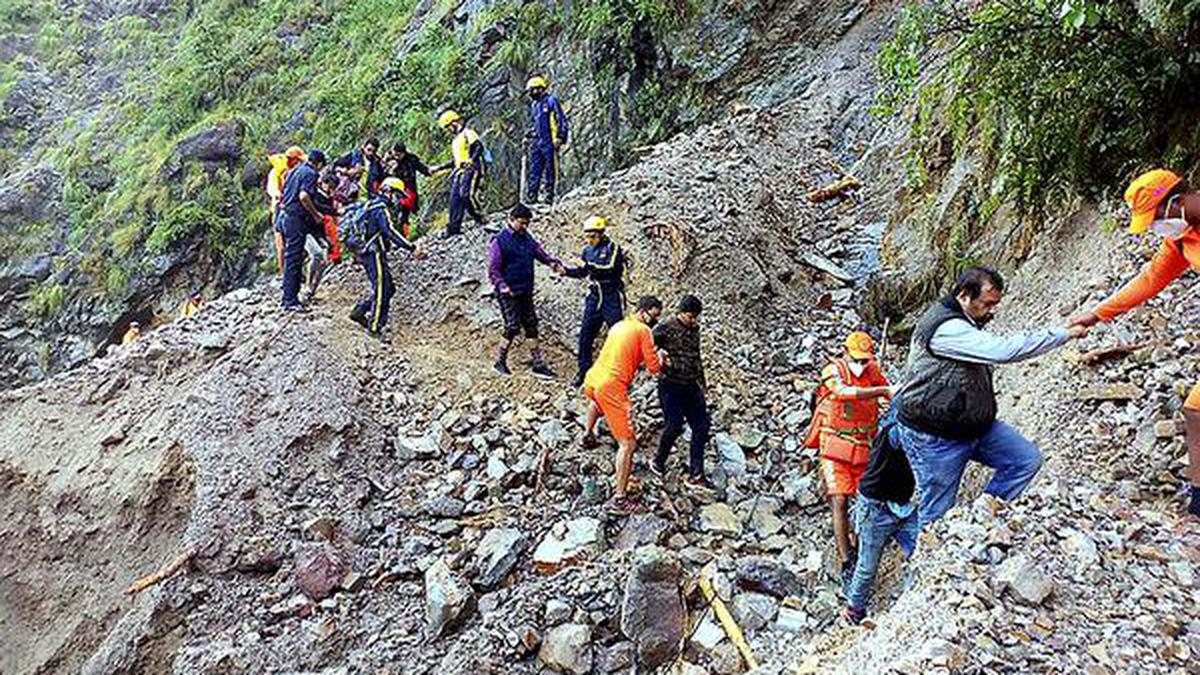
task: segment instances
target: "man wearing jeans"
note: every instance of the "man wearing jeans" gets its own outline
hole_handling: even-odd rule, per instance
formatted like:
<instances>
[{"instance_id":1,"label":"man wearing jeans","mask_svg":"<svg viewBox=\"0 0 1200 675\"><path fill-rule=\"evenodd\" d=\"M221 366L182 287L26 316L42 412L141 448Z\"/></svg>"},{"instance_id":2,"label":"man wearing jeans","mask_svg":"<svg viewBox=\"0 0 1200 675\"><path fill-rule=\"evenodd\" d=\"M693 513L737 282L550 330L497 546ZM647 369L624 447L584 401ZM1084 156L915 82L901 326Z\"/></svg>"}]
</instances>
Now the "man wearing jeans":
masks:
<instances>
[{"instance_id":1,"label":"man wearing jeans","mask_svg":"<svg viewBox=\"0 0 1200 675\"><path fill-rule=\"evenodd\" d=\"M986 267L972 267L961 273L950 295L933 304L919 321L912 336L904 383L897 400L900 441L915 474L920 500L921 528L944 515L954 504L967 461L976 461L996 470L984 491L1007 501L1019 495L1033 478L1042 463L1042 453L1012 427L996 419L997 408L992 372L994 365L1021 361L1046 353L1088 332L1082 327L1033 330L1001 338L982 329L993 319L1005 287L1000 273Z\"/></svg>"},{"instance_id":2,"label":"man wearing jeans","mask_svg":"<svg viewBox=\"0 0 1200 675\"><path fill-rule=\"evenodd\" d=\"M664 365L657 384L659 399L665 422L658 449L651 466L651 471L660 476L666 473L668 455L682 433L685 419L691 431L688 475L684 484L691 490L703 493L711 492L714 488L704 473L704 453L709 437L710 422L705 395L705 379L702 362L699 318L702 308L701 299L689 294L680 298L676 316L661 323L654 329L653 336L657 347L670 355L670 361Z\"/></svg>"},{"instance_id":3,"label":"man wearing jeans","mask_svg":"<svg viewBox=\"0 0 1200 675\"><path fill-rule=\"evenodd\" d=\"M906 558L910 558L916 546L918 533L918 514L916 506L912 501L914 482L912 471L903 450L897 444L899 432L892 414L881 423L879 431L871 446L868 466L858 485L858 496L851 514L858 541L858 552L853 572L844 591L848 603L843 616L850 623L859 624L865 616L874 581L885 546L894 538Z\"/></svg>"}]
</instances>

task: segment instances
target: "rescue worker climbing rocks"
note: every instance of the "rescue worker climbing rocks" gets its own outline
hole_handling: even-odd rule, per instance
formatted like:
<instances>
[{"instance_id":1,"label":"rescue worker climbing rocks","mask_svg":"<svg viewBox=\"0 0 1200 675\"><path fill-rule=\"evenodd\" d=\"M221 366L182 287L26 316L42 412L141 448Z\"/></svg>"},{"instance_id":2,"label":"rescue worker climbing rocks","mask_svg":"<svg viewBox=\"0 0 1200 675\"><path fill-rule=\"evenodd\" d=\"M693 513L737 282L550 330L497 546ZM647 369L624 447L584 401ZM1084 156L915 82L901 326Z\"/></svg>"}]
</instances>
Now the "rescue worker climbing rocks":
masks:
<instances>
[{"instance_id":1,"label":"rescue worker climbing rocks","mask_svg":"<svg viewBox=\"0 0 1200 675\"><path fill-rule=\"evenodd\" d=\"M1180 176L1168 170L1158 169L1141 174L1128 186L1124 198L1132 213L1129 232L1140 235L1149 231L1163 238L1158 251L1141 273L1092 310L1071 318L1068 325L1090 327L1100 322L1109 322L1150 299L1190 269L1200 272L1200 192L1192 190ZM1200 384L1193 384L1182 408L1189 462L1190 496L1187 511L1191 517L1200 517Z\"/></svg>"},{"instance_id":2,"label":"rescue worker climbing rocks","mask_svg":"<svg viewBox=\"0 0 1200 675\"><path fill-rule=\"evenodd\" d=\"M412 243L402 235L396 214L408 192L403 182L390 176L382 181L379 196L346 212L340 225L340 230L347 248L352 251L365 272L369 285L369 293L352 310L349 318L364 327L369 335L377 339L384 339L383 330L387 323L391 300L395 290L392 274L387 261L387 252L396 246L411 252L417 260L425 258L423 248Z\"/></svg>"},{"instance_id":3,"label":"rescue worker climbing rocks","mask_svg":"<svg viewBox=\"0 0 1200 675\"><path fill-rule=\"evenodd\" d=\"M527 189L527 203L538 203L540 186L544 182L546 189L546 204L553 204L559 168L559 150L567 144L569 131L567 118L556 96L550 93L545 78L535 75L527 81L526 91L531 100L531 127L527 135L529 146L529 173Z\"/></svg>"},{"instance_id":4,"label":"rescue worker climbing rocks","mask_svg":"<svg viewBox=\"0 0 1200 675\"><path fill-rule=\"evenodd\" d=\"M572 386L582 386L585 375L592 364L593 347L603 325L610 329L623 318L625 306L625 276L628 266L626 257L620 246L606 235L607 221L604 217L592 215L583 223L583 230L587 243L581 254L583 265L566 269L567 277L586 278L590 280L579 331L578 346L578 369Z\"/></svg>"},{"instance_id":5,"label":"rescue worker climbing rocks","mask_svg":"<svg viewBox=\"0 0 1200 675\"><path fill-rule=\"evenodd\" d=\"M588 371L584 385L584 394L588 402L586 427L583 442L585 448L596 447L595 428L602 414L619 446L615 464L614 497L609 510L616 515L625 515L642 510L640 502L629 497L628 492L636 443L632 406L628 391L637 371L644 365L649 373L658 374L669 355L664 351L656 350L651 330L662 313L662 302L655 297L646 296L639 299L636 313L612 326L597 361Z\"/></svg>"},{"instance_id":6,"label":"rescue worker climbing rocks","mask_svg":"<svg viewBox=\"0 0 1200 675\"><path fill-rule=\"evenodd\" d=\"M461 235L464 216L469 214L478 225L483 226L484 220L478 198L484 171L484 146L478 134L466 125L465 121L456 111L446 110L438 119L439 126L453 136L451 147L452 157L450 161L436 167L432 171L451 170L450 203L450 212L445 236Z\"/></svg>"},{"instance_id":7,"label":"rescue worker climbing rocks","mask_svg":"<svg viewBox=\"0 0 1200 675\"><path fill-rule=\"evenodd\" d=\"M878 426L880 399L891 398L892 390L874 358L874 344L870 336L863 332L853 332L846 338L843 357L835 359L822 370L820 384L815 395L816 407L805 445L818 451L832 512L833 528L841 572L843 588L847 587L856 563L855 549L849 521L849 500L857 494L858 484L867 467L871 442Z\"/></svg>"}]
</instances>

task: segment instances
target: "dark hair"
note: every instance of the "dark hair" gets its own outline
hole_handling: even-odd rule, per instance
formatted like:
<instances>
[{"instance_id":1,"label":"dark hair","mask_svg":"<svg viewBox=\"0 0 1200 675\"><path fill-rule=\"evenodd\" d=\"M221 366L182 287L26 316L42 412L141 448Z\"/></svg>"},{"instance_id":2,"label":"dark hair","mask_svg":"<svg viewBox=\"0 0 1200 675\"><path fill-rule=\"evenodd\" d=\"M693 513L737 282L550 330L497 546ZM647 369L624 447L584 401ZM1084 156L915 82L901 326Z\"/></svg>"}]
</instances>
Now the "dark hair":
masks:
<instances>
[{"instance_id":1,"label":"dark hair","mask_svg":"<svg viewBox=\"0 0 1200 675\"><path fill-rule=\"evenodd\" d=\"M656 296L649 295L640 297L637 303L637 311L649 311L655 309L662 310L662 302Z\"/></svg>"},{"instance_id":2,"label":"dark hair","mask_svg":"<svg viewBox=\"0 0 1200 675\"><path fill-rule=\"evenodd\" d=\"M978 298L982 292L985 284L989 284L1002 293L1005 287L1004 279L999 272L992 268L984 266L972 266L962 271L959 275L951 293L955 297L965 292L971 300Z\"/></svg>"},{"instance_id":3,"label":"dark hair","mask_svg":"<svg viewBox=\"0 0 1200 675\"><path fill-rule=\"evenodd\" d=\"M699 315L702 310L702 302L697 296L690 294L685 294L680 299L677 307L679 312L684 313L689 313Z\"/></svg>"},{"instance_id":4,"label":"dark hair","mask_svg":"<svg viewBox=\"0 0 1200 675\"><path fill-rule=\"evenodd\" d=\"M517 203L510 211L510 218L515 219L523 219L528 220L532 218L532 212L527 206L522 203Z\"/></svg>"},{"instance_id":5,"label":"dark hair","mask_svg":"<svg viewBox=\"0 0 1200 675\"><path fill-rule=\"evenodd\" d=\"M381 143L377 137L371 137L366 140L363 144L364 147L369 146L373 146L377 148L381 148Z\"/></svg>"},{"instance_id":6,"label":"dark hair","mask_svg":"<svg viewBox=\"0 0 1200 675\"><path fill-rule=\"evenodd\" d=\"M309 150L307 154L308 162L313 165L318 167L323 166L326 162L325 154L321 150L313 148Z\"/></svg>"},{"instance_id":7,"label":"dark hair","mask_svg":"<svg viewBox=\"0 0 1200 675\"><path fill-rule=\"evenodd\" d=\"M402 142L393 143L392 150L395 153L402 154L406 153L406 145Z\"/></svg>"}]
</instances>

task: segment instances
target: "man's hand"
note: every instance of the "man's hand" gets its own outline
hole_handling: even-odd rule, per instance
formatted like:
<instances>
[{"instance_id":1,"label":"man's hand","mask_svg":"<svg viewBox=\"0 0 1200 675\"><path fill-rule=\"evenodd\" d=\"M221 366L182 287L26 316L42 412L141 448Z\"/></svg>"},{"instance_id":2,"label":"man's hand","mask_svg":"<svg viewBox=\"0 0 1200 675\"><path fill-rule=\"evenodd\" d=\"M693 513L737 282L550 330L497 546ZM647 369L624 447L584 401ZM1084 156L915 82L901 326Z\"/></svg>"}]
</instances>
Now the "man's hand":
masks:
<instances>
[{"instance_id":1,"label":"man's hand","mask_svg":"<svg viewBox=\"0 0 1200 675\"><path fill-rule=\"evenodd\" d=\"M669 354L666 350L660 349L658 351L658 356L660 363L664 366L670 366L670 358Z\"/></svg>"},{"instance_id":2,"label":"man's hand","mask_svg":"<svg viewBox=\"0 0 1200 675\"><path fill-rule=\"evenodd\" d=\"M512 289L506 286L500 289L500 291L501 295L508 296L512 296L513 294L511 290Z\"/></svg>"},{"instance_id":3,"label":"man's hand","mask_svg":"<svg viewBox=\"0 0 1200 675\"><path fill-rule=\"evenodd\" d=\"M1089 328L1099 323L1100 319L1094 312L1085 312L1071 317L1068 321L1067 327L1078 326Z\"/></svg>"},{"instance_id":4,"label":"man's hand","mask_svg":"<svg viewBox=\"0 0 1200 675\"><path fill-rule=\"evenodd\" d=\"M1089 327L1081 324L1076 324L1068 327L1067 330L1068 334L1071 339L1078 339L1087 335L1089 331Z\"/></svg>"},{"instance_id":5,"label":"man's hand","mask_svg":"<svg viewBox=\"0 0 1200 675\"><path fill-rule=\"evenodd\" d=\"M565 274L565 267L561 262L557 262L552 265L552 267L557 274L561 276Z\"/></svg>"},{"instance_id":6,"label":"man's hand","mask_svg":"<svg viewBox=\"0 0 1200 675\"><path fill-rule=\"evenodd\" d=\"M423 260L427 258L428 254L425 249L422 245L418 244L414 249L412 253L413 258L417 260Z\"/></svg>"}]
</instances>

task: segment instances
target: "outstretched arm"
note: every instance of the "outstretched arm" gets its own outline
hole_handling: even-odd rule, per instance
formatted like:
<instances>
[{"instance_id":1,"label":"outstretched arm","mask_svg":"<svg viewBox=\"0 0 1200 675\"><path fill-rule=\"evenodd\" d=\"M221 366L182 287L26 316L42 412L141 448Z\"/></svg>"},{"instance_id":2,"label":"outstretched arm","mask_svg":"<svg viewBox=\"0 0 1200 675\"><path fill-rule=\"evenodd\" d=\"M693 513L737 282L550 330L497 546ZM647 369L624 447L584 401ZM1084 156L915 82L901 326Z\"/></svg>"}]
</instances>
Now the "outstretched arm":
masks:
<instances>
[{"instance_id":1,"label":"outstretched arm","mask_svg":"<svg viewBox=\"0 0 1200 675\"><path fill-rule=\"evenodd\" d=\"M998 336L979 329L962 319L951 319L939 327L930 341L929 348L935 355L956 360L984 364L1001 364L1017 362L1041 355L1061 346L1077 335L1068 329L1059 328L1028 331L1005 336Z\"/></svg>"}]
</instances>

